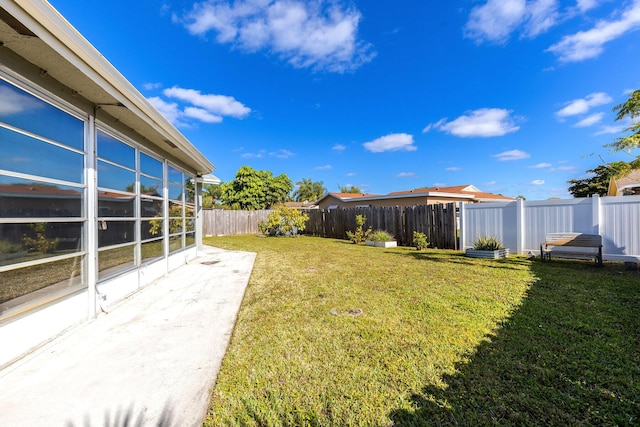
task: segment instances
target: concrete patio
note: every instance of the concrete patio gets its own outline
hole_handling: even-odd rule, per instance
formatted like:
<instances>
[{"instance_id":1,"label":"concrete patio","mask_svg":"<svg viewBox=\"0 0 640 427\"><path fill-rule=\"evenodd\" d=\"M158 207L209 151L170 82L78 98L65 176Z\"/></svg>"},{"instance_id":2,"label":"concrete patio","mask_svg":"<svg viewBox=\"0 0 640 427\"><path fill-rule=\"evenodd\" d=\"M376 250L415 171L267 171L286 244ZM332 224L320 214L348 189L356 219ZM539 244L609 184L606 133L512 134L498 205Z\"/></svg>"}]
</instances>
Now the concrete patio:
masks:
<instances>
[{"instance_id":1,"label":"concrete patio","mask_svg":"<svg viewBox=\"0 0 640 427\"><path fill-rule=\"evenodd\" d=\"M67 332L30 355L0 371L0 426L114 426L135 425L192 426L201 425L209 403L209 393L215 382L255 260L255 253L226 251L206 246L204 255L112 307L104 307L108 312Z\"/></svg>"}]
</instances>

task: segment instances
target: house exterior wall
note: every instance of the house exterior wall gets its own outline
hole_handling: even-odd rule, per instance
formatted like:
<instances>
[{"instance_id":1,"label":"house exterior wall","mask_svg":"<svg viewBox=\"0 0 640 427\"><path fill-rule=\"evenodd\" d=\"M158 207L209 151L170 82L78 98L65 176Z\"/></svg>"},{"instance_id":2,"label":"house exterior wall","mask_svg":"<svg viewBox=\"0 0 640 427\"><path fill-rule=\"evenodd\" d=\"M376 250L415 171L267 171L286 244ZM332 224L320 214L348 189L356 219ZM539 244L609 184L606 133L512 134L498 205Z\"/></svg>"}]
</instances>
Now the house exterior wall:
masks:
<instances>
[{"instance_id":1,"label":"house exterior wall","mask_svg":"<svg viewBox=\"0 0 640 427\"><path fill-rule=\"evenodd\" d=\"M75 94L74 90L36 72L32 63L4 47L0 51L0 144L0 343L0 369L70 328L108 310L116 303L197 256L197 248L201 241L198 171L167 151L116 120L100 107Z\"/></svg>"}]
</instances>

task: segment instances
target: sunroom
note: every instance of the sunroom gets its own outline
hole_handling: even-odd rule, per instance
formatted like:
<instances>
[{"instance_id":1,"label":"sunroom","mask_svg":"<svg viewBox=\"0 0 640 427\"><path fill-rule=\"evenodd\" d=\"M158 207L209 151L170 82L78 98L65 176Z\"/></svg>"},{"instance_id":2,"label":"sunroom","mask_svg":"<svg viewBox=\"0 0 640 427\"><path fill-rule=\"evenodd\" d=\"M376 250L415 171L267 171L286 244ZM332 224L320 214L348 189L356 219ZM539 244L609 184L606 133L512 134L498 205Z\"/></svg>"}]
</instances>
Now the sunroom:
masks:
<instances>
[{"instance_id":1,"label":"sunroom","mask_svg":"<svg viewBox=\"0 0 640 427\"><path fill-rule=\"evenodd\" d=\"M197 256L201 241L199 194L202 183L215 178L211 174L215 167L54 9L44 0L0 0L0 343L0 368L14 361L70 327L108 310L115 303Z\"/></svg>"}]
</instances>

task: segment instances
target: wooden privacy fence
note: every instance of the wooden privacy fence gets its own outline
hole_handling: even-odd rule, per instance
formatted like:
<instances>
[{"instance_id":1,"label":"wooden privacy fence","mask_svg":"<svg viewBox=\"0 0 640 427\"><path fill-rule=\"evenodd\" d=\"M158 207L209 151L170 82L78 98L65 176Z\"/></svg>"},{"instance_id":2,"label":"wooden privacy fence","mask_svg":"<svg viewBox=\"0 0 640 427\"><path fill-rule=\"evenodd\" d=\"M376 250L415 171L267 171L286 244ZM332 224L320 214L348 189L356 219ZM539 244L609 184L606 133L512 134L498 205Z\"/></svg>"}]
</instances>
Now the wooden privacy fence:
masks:
<instances>
[{"instance_id":1,"label":"wooden privacy fence","mask_svg":"<svg viewBox=\"0 0 640 427\"><path fill-rule=\"evenodd\" d=\"M342 239L346 238L346 231L353 231L356 227L356 215L364 215L367 219L364 228L371 226L373 230L380 229L385 230L393 235L401 246L412 246L414 231L425 233L431 246L443 249L457 249L457 226L455 204L450 204L420 205L408 207L364 207L344 209L318 210L310 210L306 212L310 218L303 233L317 236Z\"/></svg>"},{"instance_id":2,"label":"wooden privacy fence","mask_svg":"<svg viewBox=\"0 0 640 427\"><path fill-rule=\"evenodd\" d=\"M220 235L253 234L259 232L258 225L262 221L266 221L267 217L271 210L255 210L251 211L237 210L207 209L203 209L203 233L205 236Z\"/></svg>"}]
</instances>

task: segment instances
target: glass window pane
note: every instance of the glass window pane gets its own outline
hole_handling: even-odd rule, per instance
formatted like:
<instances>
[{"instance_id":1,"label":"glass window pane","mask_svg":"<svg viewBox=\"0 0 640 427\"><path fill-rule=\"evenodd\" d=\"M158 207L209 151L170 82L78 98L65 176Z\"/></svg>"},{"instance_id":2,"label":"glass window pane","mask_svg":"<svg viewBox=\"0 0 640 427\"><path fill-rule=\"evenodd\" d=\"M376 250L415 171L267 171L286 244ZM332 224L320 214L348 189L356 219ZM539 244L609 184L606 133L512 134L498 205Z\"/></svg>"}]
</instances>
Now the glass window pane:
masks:
<instances>
[{"instance_id":1,"label":"glass window pane","mask_svg":"<svg viewBox=\"0 0 640 427\"><path fill-rule=\"evenodd\" d=\"M82 273L83 256L73 258L7 271L0 273L0 313L24 303L29 302L44 296L50 298L53 293L66 291L83 286Z\"/></svg>"},{"instance_id":2,"label":"glass window pane","mask_svg":"<svg viewBox=\"0 0 640 427\"><path fill-rule=\"evenodd\" d=\"M178 203L170 201L169 204L169 216L172 217L181 217L183 216L183 212L182 203Z\"/></svg>"},{"instance_id":3,"label":"glass window pane","mask_svg":"<svg viewBox=\"0 0 640 427\"><path fill-rule=\"evenodd\" d=\"M141 221L141 240L146 240L155 238L163 236L163 219L154 219L156 220Z\"/></svg>"},{"instance_id":4,"label":"glass window pane","mask_svg":"<svg viewBox=\"0 0 640 427\"><path fill-rule=\"evenodd\" d=\"M181 172L170 165L168 167L168 181L175 184L182 186L182 174Z\"/></svg>"},{"instance_id":5,"label":"glass window pane","mask_svg":"<svg viewBox=\"0 0 640 427\"><path fill-rule=\"evenodd\" d=\"M188 203L195 203L195 190L187 188L185 192L185 196L186 200L184 200Z\"/></svg>"},{"instance_id":6,"label":"glass window pane","mask_svg":"<svg viewBox=\"0 0 640 427\"><path fill-rule=\"evenodd\" d=\"M108 160L110 161L127 167L133 169L135 168L135 149L132 147L102 132L98 131L97 138L97 154L99 158Z\"/></svg>"},{"instance_id":7,"label":"glass window pane","mask_svg":"<svg viewBox=\"0 0 640 427\"><path fill-rule=\"evenodd\" d=\"M142 173L161 179L163 178L163 163L160 161L146 154L141 152L140 155L140 169Z\"/></svg>"},{"instance_id":8,"label":"glass window pane","mask_svg":"<svg viewBox=\"0 0 640 427\"><path fill-rule=\"evenodd\" d=\"M147 195L155 197L163 197L162 190L163 186L162 185L162 181L146 177L142 175L140 177L140 190L142 195Z\"/></svg>"},{"instance_id":9,"label":"glass window pane","mask_svg":"<svg viewBox=\"0 0 640 427\"><path fill-rule=\"evenodd\" d=\"M121 247L100 251L98 253L98 261L99 279L117 272L126 269L135 265L134 258L134 251L135 245L130 245Z\"/></svg>"},{"instance_id":10,"label":"glass window pane","mask_svg":"<svg viewBox=\"0 0 640 427\"><path fill-rule=\"evenodd\" d=\"M185 205L185 216L188 218L194 218L195 216L195 207L192 205L187 205L189 204Z\"/></svg>"},{"instance_id":11,"label":"glass window pane","mask_svg":"<svg viewBox=\"0 0 640 427\"><path fill-rule=\"evenodd\" d=\"M169 239L169 249L170 253L182 249L182 237L181 235L179 236L171 236Z\"/></svg>"},{"instance_id":12,"label":"glass window pane","mask_svg":"<svg viewBox=\"0 0 640 427\"><path fill-rule=\"evenodd\" d=\"M148 261L157 258L162 257L164 254L163 243L163 239L142 243L141 248L142 257L142 261Z\"/></svg>"},{"instance_id":13,"label":"glass window pane","mask_svg":"<svg viewBox=\"0 0 640 427\"><path fill-rule=\"evenodd\" d=\"M80 251L82 247L82 223L44 223L0 224L0 266L12 264L72 253Z\"/></svg>"},{"instance_id":14,"label":"glass window pane","mask_svg":"<svg viewBox=\"0 0 640 427\"><path fill-rule=\"evenodd\" d=\"M0 79L0 121L12 126L80 150L84 150L84 122L28 93Z\"/></svg>"},{"instance_id":15,"label":"glass window pane","mask_svg":"<svg viewBox=\"0 0 640 427\"><path fill-rule=\"evenodd\" d=\"M129 242L133 242L135 236L134 233L134 221L106 221L100 220L98 223L98 243L99 247L110 246Z\"/></svg>"},{"instance_id":16,"label":"glass window pane","mask_svg":"<svg viewBox=\"0 0 640 427\"><path fill-rule=\"evenodd\" d=\"M182 187L173 185L169 185L168 190L169 195L169 199L172 200L182 201L182 195L183 191Z\"/></svg>"},{"instance_id":17,"label":"glass window pane","mask_svg":"<svg viewBox=\"0 0 640 427\"><path fill-rule=\"evenodd\" d=\"M0 218L17 218L28 217L37 218L60 217L83 217L82 203L84 190L80 188L51 184L4 176L0 175Z\"/></svg>"},{"instance_id":18,"label":"glass window pane","mask_svg":"<svg viewBox=\"0 0 640 427\"><path fill-rule=\"evenodd\" d=\"M185 236L186 243L186 247L189 247L195 245L195 233L187 233Z\"/></svg>"},{"instance_id":19,"label":"glass window pane","mask_svg":"<svg viewBox=\"0 0 640 427\"><path fill-rule=\"evenodd\" d=\"M0 127L0 169L67 181L71 182L82 183L84 175L84 155L23 135L4 128Z\"/></svg>"},{"instance_id":20,"label":"glass window pane","mask_svg":"<svg viewBox=\"0 0 640 427\"><path fill-rule=\"evenodd\" d=\"M102 188L107 188L119 191L123 191L133 193L135 192L135 173L131 171L100 161L98 161L98 186Z\"/></svg>"},{"instance_id":21,"label":"glass window pane","mask_svg":"<svg viewBox=\"0 0 640 427\"><path fill-rule=\"evenodd\" d=\"M163 217L163 201L156 199L150 199L142 197L141 200L141 217Z\"/></svg>"},{"instance_id":22,"label":"glass window pane","mask_svg":"<svg viewBox=\"0 0 640 427\"><path fill-rule=\"evenodd\" d=\"M135 211L134 212L135 197L131 195L124 195L119 193L107 192L102 191L98 193L98 217L134 217Z\"/></svg>"},{"instance_id":23,"label":"glass window pane","mask_svg":"<svg viewBox=\"0 0 640 427\"><path fill-rule=\"evenodd\" d=\"M186 221L186 231L189 232L195 231L195 219L193 218L187 218Z\"/></svg>"},{"instance_id":24,"label":"glass window pane","mask_svg":"<svg viewBox=\"0 0 640 427\"><path fill-rule=\"evenodd\" d=\"M183 218L179 217L181 218L170 218L169 221L169 233L172 234L179 233L183 231Z\"/></svg>"}]
</instances>

